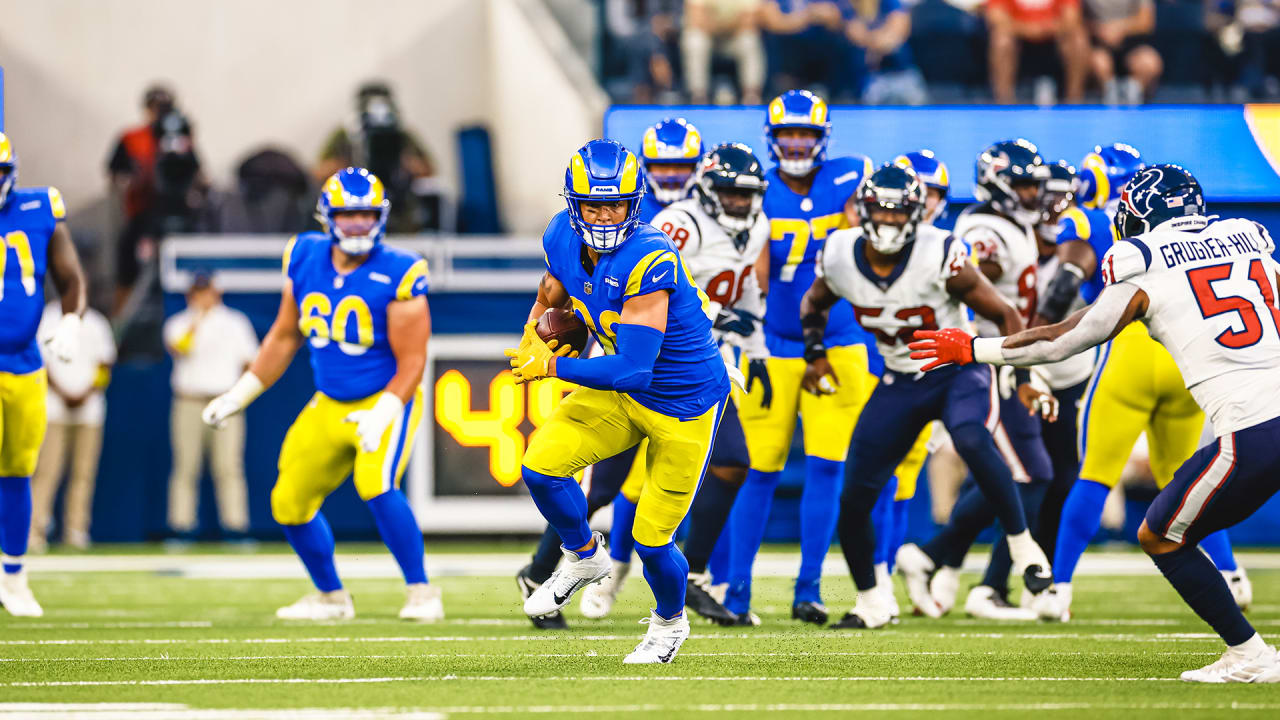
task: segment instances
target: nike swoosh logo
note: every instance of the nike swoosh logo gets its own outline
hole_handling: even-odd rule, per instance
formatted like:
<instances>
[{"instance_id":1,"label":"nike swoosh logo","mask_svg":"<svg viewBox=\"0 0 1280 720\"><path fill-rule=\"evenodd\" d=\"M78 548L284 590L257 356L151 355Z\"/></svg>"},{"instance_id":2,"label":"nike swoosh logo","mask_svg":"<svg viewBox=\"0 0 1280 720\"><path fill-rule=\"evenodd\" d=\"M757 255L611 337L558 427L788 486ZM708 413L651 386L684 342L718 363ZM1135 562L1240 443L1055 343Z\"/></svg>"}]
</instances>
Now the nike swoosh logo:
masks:
<instances>
[{"instance_id":1,"label":"nike swoosh logo","mask_svg":"<svg viewBox=\"0 0 1280 720\"><path fill-rule=\"evenodd\" d=\"M651 282L655 283L661 280L670 271L667 271L651 278Z\"/></svg>"},{"instance_id":2,"label":"nike swoosh logo","mask_svg":"<svg viewBox=\"0 0 1280 720\"><path fill-rule=\"evenodd\" d=\"M567 600L570 595L560 596L553 593L553 599L556 605L563 605Z\"/></svg>"},{"instance_id":3,"label":"nike swoosh logo","mask_svg":"<svg viewBox=\"0 0 1280 720\"><path fill-rule=\"evenodd\" d=\"M668 652L658 657L662 663L669 663L675 653L676 649L673 645Z\"/></svg>"}]
</instances>

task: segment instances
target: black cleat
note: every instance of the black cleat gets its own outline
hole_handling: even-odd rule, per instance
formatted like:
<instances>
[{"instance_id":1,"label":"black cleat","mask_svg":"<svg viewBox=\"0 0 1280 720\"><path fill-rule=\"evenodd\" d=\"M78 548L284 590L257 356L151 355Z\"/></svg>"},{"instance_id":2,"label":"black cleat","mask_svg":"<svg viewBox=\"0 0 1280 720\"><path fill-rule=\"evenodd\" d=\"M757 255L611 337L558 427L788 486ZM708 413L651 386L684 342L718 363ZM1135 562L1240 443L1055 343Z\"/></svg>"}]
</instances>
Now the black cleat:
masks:
<instances>
[{"instance_id":1,"label":"black cleat","mask_svg":"<svg viewBox=\"0 0 1280 720\"><path fill-rule=\"evenodd\" d=\"M791 613L791 618L821 626L826 624L829 618L829 614L825 606L817 602L807 601L794 604Z\"/></svg>"},{"instance_id":2,"label":"black cleat","mask_svg":"<svg viewBox=\"0 0 1280 720\"><path fill-rule=\"evenodd\" d=\"M1027 566L1023 573L1023 579L1025 588L1034 595L1038 594L1048 589L1053 583L1053 575L1037 564Z\"/></svg>"},{"instance_id":3,"label":"black cleat","mask_svg":"<svg viewBox=\"0 0 1280 720\"><path fill-rule=\"evenodd\" d=\"M840 621L830 624L829 629L867 629L867 625L863 618L851 612L847 612Z\"/></svg>"},{"instance_id":4,"label":"black cleat","mask_svg":"<svg viewBox=\"0 0 1280 720\"><path fill-rule=\"evenodd\" d=\"M569 626L563 615L559 610L551 614L539 617L529 617L535 628L542 630L567 630ZM527 599L541 584L533 580L530 574L530 566L526 565L518 572L515 579L523 599Z\"/></svg>"},{"instance_id":5,"label":"black cleat","mask_svg":"<svg viewBox=\"0 0 1280 720\"><path fill-rule=\"evenodd\" d=\"M731 626L738 623L738 615L729 610L712 596L708 590L709 584L709 576L704 573L697 575L690 575L687 582L686 601L686 606L699 615L721 626Z\"/></svg>"}]
</instances>

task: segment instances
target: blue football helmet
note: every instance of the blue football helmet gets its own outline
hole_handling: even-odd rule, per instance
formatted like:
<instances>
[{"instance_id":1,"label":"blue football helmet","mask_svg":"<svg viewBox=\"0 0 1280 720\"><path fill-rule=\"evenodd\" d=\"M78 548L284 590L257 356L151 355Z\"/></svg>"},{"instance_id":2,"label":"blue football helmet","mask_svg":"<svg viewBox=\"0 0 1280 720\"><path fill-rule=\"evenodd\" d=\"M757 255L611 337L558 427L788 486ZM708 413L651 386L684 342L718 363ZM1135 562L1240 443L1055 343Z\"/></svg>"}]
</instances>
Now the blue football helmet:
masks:
<instances>
[{"instance_id":1,"label":"blue football helmet","mask_svg":"<svg viewBox=\"0 0 1280 720\"><path fill-rule=\"evenodd\" d=\"M927 188L935 189L941 191L941 198L931 212L927 210L923 222L931 224L944 214L949 194L949 171L947 165L935 157L933 151L926 149L900 155L892 161L897 166L911 168Z\"/></svg>"},{"instance_id":2,"label":"blue football helmet","mask_svg":"<svg viewBox=\"0 0 1280 720\"><path fill-rule=\"evenodd\" d=\"M824 100L807 90L790 90L772 100L767 109L765 132L771 159L777 164L781 172L789 176L800 177L806 175L815 167L825 162L831 127L828 117L828 107ZM802 128L816 131L817 137L812 140L779 139L776 132L789 128Z\"/></svg>"},{"instance_id":3,"label":"blue football helmet","mask_svg":"<svg viewBox=\"0 0 1280 720\"><path fill-rule=\"evenodd\" d=\"M667 118L647 129L642 138L641 163L644 169L646 182L655 200L664 206L687 197L695 181L694 175L704 151L703 141L697 128L682 118ZM654 165L671 167L675 172L656 174L652 170Z\"/></svg>"},{"instance_id":4,"label":"blue football helmet","mask_svg":"<svg viewBox=\"0 0 1280 720\"><path fill-rule=\"evenodd\" d=\"M11 191L16 185L18 171L16 154L13 149L11 141L6 134L0 132L0 171L4 171L4 175L0 182L0 208L3 208Z\"/></svg>"},{"instance_id":5,"label":"blue football helmet","mask_svg":"<svg viewBox=\"0 0 1280 720\"><path fill-rule=\"evenodd\" d=\"M382 180L364 168L349 167L335 173L324 183L317 203L316 216L331 239L344 252L350 255L365 255L384 237L390 206ZM340 230L334 220L335 215L357 211L371 211L378 214L376 222L367 232L359 235L347 235Z\"/></svg>"},{"instance_id":6,"label":"blue football helmet","mask_svg":"<svg viewBox=\"0 0 1280 720\"><path fill-rule=\"evenodd\" d=\"M1118 208L1113 221L1120 238L1133 237L1150 231L1165 222L1188 216L1205 216L1207 212L1201 186L1191 173L1178 165L1168 164L1156 164L1142 169L1125 185L1121 192Z\"/></svg>"},{"instance_id":7,"label":"blue football helmet","mask_svg":"<svg viewBox=\"0 0 1280 720\"><path fill-rule=\"evenodd\" d=\"M571 223L587 246L601 253L612 252L634 232L640 210L640 201L645 192L640 164L636 155L615 141L604 139L597 139L588 142L572 155L565 175L564 193ZM602 225L587 223L583 218L580 207L581 201L612 201L625 200L629 203L626 217L618 224Z\"/></svg>"},{"instance_id":8,"label":"blue football helmet","mask_svg":"<svg viewBox=\"0 0 1280 720\"><path fill-rule=\"evenodd\" d=\"M878 251L887 255L893 255L915 239L916 230L924 215L926 202L926 187L912 168L892 163L887 163L863 180L856 192L858 198L857 209L860 223L870 244ZM872 213L878 209L903 210L906 214L906 221L901 225L875 223Z\"/></svg>"},{"instance_id":9,"label":"blue football helmet","mask_svg":"<svg viewBox=\"0 0 1280 720\"><path fill-rule=\"evenodd\" d=\"M1078 185L1076 169L1065 160L1060 160L1048 165L1049 176L1045 181L1042 196L1042 216L1036 227L1037 232L1046 242L1056 242L1058 217L1072 205Z\"/></svg>"},{"instance_id":10,"label":"blue football helmet","mask_svg":"<svg viewBox=\"0 0 1280 720\"><path fill-rule=\"evenodd\" d=\"M1081 183L1078 193L1079 202L1086 207L1097 209L1105 209L1110 202L1118 198L1123 187L1134 177L1137 172L1146 166L1138 150L1131 146L1123 143L1115 143L1107 147L1097 146L1083 159L1080 167Z\"/></svg>"},{"instance_id":11,"label":"blue football helmet","mask_svg":"<svg viewBox=\"0 0 1280 720\"><path fill-rule=\"evenodd\" d=\"M980 153L975 164L975 197L981 202L988 202L997 211L1030 228L1039 220L1041 210L1040 203L1044 182L1048 177L1048 170L1035 145L1025 139L1019 138L995 143ZM1029 202L1021 197L1014 186L1032 183L1038 186L1038 193Z\"/></svg>"},{"instance_id":12,"label":"blue football helmet","mask_svg":"<svg viewBox=\"0 0 1280 720\"><path fill-rule=\"evenodd\" d=\"M707 155L697 173L697 194L705 212L738 241L738 235L750 230L754 225L761 211L764 193L768 186L762 166L750 148L742 143L724 143L712 149ZM749 204L742 203L743 212L725 207L721 193L736 193L750 196Z\"/></svg>"}]
</instances>

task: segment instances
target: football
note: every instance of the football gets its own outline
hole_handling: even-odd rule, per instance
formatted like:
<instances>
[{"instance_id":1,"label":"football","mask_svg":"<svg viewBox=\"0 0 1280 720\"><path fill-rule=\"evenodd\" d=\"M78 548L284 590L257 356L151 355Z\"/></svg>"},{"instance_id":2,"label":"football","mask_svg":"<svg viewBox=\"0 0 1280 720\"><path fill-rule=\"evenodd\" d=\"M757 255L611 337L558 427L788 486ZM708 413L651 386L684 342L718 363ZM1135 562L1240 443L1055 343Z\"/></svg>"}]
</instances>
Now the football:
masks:
<instances>
[{"instance_id":1,"label":"football","mask_svg":"<svg viewBox=\"0 0 1280 720\"><path fill-rule=\"evenodd\" d=\"M580 354L584 352L589 338L589 332L585 323L571 310L560 308L551 308L544 312L537 322L536 331L542 340L549 343L554 339L558 341L557 349L567 344Z\"/></svg>"}]
</instances>

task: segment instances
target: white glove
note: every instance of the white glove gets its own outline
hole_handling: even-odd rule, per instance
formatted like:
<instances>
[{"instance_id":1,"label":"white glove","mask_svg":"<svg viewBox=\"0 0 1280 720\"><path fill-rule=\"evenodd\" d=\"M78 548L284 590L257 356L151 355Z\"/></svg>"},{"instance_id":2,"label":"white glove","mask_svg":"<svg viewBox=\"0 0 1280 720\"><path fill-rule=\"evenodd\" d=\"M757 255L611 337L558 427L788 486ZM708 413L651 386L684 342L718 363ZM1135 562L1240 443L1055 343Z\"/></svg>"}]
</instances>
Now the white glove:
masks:
<instances>
[{"instance_id":1,"label":"white glove","mask_svg":"<svg viewBox=\"0 0 1280 720\"><path fill-rule=\"evenodd\" d=\"M202 412L202 419L206 424L220 429L225 425L225 421L248 406L265 388L260 379L251 372L246 371L237 381L230 390L216 397L208 403Z\"/></svg>"},{"instance_id":2,"label":"white glove","mask_svg":"<svg viewBox=\"0 0 1280 720\"><path fill-rule=\"evenodd\" d=\"M55 329L53 334L47 342L49 349L57 359L63 362L68 362L79 353L80 333L82 325L82 318L76 313L65 313Z\"/></svg>"},{"instance_id":3,"label":"white glove","mask_svg":"<svg viewBox=\"0 0 1280 720\"><path fill-rule=\"evenodd\" d=\"M1038 412L1044 420L1055 421L1059 412L1059 400L1053 395L1052 390L1040 367L1031 367L1030 372L1030 383L1032 387L1043 394L1035 401L1034 412Z\"/></svg>"},{"instance_id":4,"label":"white glove","mask_svg":"<svg viewBox=\"0 0 1280 720\"><path fill-rule=\"evenodd\" d=\"M349 413L343 421L357 424L356 431L360 449L367 453L371 453L377 451L387 430L404 411L404 404L396 395L384 391L378 397L374 405L366 410L357 410Z\"/></svg>"},{"instance_id":5,"label":"white glove","mask_svg":"<svg viewBox=\"0 0 1280 720\"><path fill-rule=\"evenodd\" d=\"M1015 370L1013 366L1007 365L1002 365L997 367L997 387L999 396L1002 400L1006 400L1013 396L1017 390L1017 383L1015 377Z\"/></svg>"}]
</instances>

